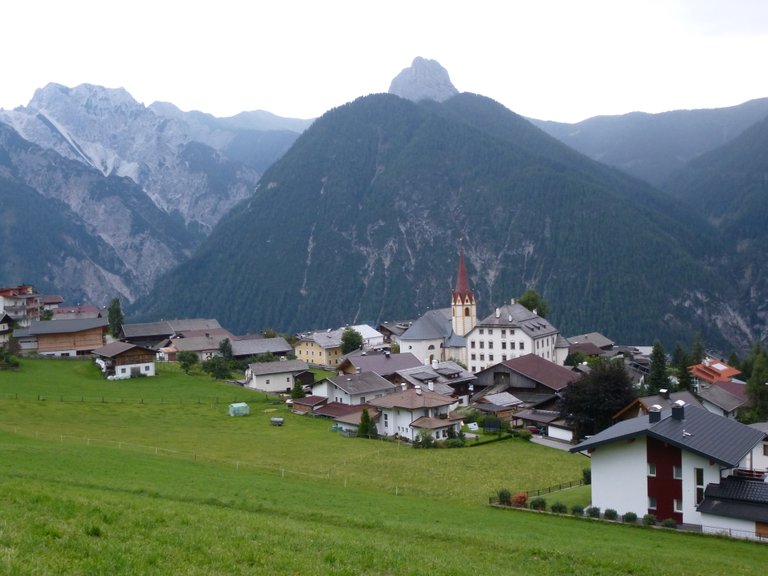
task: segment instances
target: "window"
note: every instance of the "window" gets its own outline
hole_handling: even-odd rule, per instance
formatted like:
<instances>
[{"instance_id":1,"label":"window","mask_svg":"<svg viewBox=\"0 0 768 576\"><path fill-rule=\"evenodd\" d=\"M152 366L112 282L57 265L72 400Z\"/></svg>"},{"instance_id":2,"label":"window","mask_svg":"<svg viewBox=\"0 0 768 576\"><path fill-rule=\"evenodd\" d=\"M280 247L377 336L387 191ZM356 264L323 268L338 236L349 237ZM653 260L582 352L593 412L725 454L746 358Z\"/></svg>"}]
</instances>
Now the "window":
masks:
<instances>
[{"instance_id":1,"label":"window","mask_svg":"<svg viewBox=\"0 0 768 576\"><path fill-rule=\"evenodd\" d=\"M506 329L501 329L501 336L502 338L506 337Z\"/></svg>"},{"instance_id":2,"label":"window","mask_svg":"<svg viewBox=\"0 0 768 576\"><path fill-rule=\"evenodd\" d=\"M464 310L464 316L466 317L470 316L470 309L467 307L465 307Z\"/></svg>"},{"instance_id":3,"label":"window","mask_svg":"<svg viewBox=\"0 0 768 576\"><path fill-rule=\"evenodd\" d=\"M501 348L504 350L508 349L507 348L507 344L506 342L502 342L501 344Z\"/></svg>"},{"instance_id":4,"label":"window","mask_svg":"<svg viewBox=\"0 0 768 576\"><path fill-rule=\"evenodd\" d=\"M482 328L479 329L479 334L482 335L484 334L484 329Z\"/></svg>"},{"instance_id":5,"label":"window","mask_svg":"<svg viewBox=\"0 0 768 576\"><path fill-rule=\"evenodd\" d=\"M491 335L492 335L493 331L493 330L489 328L488 330L488 334Z\"/></svg>"},{"instance_id":6,"label":"window","mask_svg":"<svg viewBox=\"0 0 768 576\"><path fill-rule=\"evenodd\" d=\"M682 499L676 499L678 498L674 499L674 511L677 512L682 512L683 510L682 503Z\"/></svg>"},{"instance_id":7,"label":"window","mask_svg":"<svg viewBox=\"0 0 768 576\"><path fill-rule=\"evenodd\" d=\"M764 443L766 444L763 444L763 455L768 456L768 443Z\"/></svg>"},{"instance_id":8,"label":"window","mask_svg":"<svg viewBox=\"0 0 768 576\"><path fill-rule=\"evenodd\" d=\"M388 414L386 413L384 413L384 428L388 428Z\"/></svg>"},{"instance_id":9,"label":"window","mask_svg":"<svg viewBox=\"0 0 768 576\"><path fill-rule=\"evenodd\" d=\"M476 346L475 341L470 341L470 346L473 350Z\"/></svg>"},{"instance_id":10,"label":"window","mask_svg":"<svg viewBox=\"0 0 768 576\"><path fill-rule=\"evenodd\" d=\"M514 350L516 346L515 343L516 342L510 342L510 349L513 349Z\"/></svg>"},{"instance_id":11,"label":"window","mask_svg":"<svg viewBox=\"0 0 768 576\"><path fill-rule=\"evenodd\" d=\"M488 342L488 347L489 349L493 349L493 342L491 341Z\"/></svg>"},{"instance_id":12,"label":"window","mask_svg":"<svg viewBox=\"0 0 768 576\"><path fill-rule=\"evenodd\" d=\"M363 396L361 396L360 400L360 404L364 404L365 402L365 397Z\"/></svg>"},{"instance_id":13,"label":"window","mask_svg":"<svg viewBox=\"0 0 768 576\"><path fill-rule=\"evenodd\" d=\"M472 372L477 372L477 370L476 366L473 365L471 368Z\"/></svg>"},{"instance_id":14,"label":"window","mask_svg":"<svg viewBox=\"0 0 768 576\"><path fill-rule=\"evenodd\" d=\"M476 360L476 355L477 354L473 353L471 355L471 360Z\"/></svg>"},{"instance_id":15,"label":"window","mask_svg":"<svg viewBox=\"0 0 768 576\"><path fill-rule=\"evenodd\" d=\"M700 504L703 500L704 496L704 470L701 468L694 468L694 472L696 492L696 505Z\"/></svg>"},{"instance_id":16,"label":"window","mask_svg":"<svg viewBox=\"0 0 768 576\"><path fill-rule=\"evenodd\" d=\"M489 358L488 356L489 361L494 361L494 356L493 354L489 354Z\"/></svg>"},{"instance_id":17,"label":"window","mask_svg":"<svg viewBox=\"0 0 768 576\"><path fill-rule=\"evenodd\" d=\"M654 496L649 496L648 499L648 508L651 509L656 509L657 505L656 497Z\"/></svg>"},{"instance_id":18,"label":"window","mask_svg":"<svg viewBox=\"0 0 768 576\"><path fill-rule=\"evenodd\" d=\"M480 354L480 361L484 361L485 360L485 356L484 354Z\"/></svg>"},{"instance_id":19,"label":"window","mask_svg":"<svg viewBox=\"0 0 768 576\"><path fill-rule=\"evenodd\" d=\"M143 368L143 369L145 372L149 372L150 370L150 366L146 365Z\"/></svg>"},{"instance_id":20,"label":"window","mask_svg":"<svg viewBox=\"0 0 768 576\"><path fill-rule=\"evenodd\" d=\"M479 344L480 349L484 349L484 347L485 343L482 341L480 341Z\"/></svg>"},{"instance_id":21,"label":"window","mask_svg":"<svg viewBox=\"0 0 768 576\"><path fill-rule=\"evenodd\" d=\"M508 355L504 354L502 356L502 361L506 361L507 360L507 356Z\"/></svg>"},{"instance_id":22,"label":"window","mask_svg":"<svg viewBox=\"0 0 768 576\"><path fill-rule=\"evenodd\" d=\"M648 476L655 477L656 475L656 464L652 462L648 462L648 473L647 471Z\"/></svg>"},{"instance_id":23,"label":"window","mask_svg":"<svg viewBox=\"0 0 768 576\"><path fill-rule=\"evenodd\" d=\"M291 381L291 377L289 376L287 377L286 378L286 382L290 383Z\"/></svg>"},{"instance_id":24,"label":"window","mask_svg":"<svg viewBox=\"0 0 768 576\"><path fill-rule=\"evenodd\" d=\"M524 342L519 342L519 348L520 350L524 350L525 346L524 348Z\"/></svg>"},{"instance_id":25,"label":"window","mask_svg":"<svg viewBox=\"0 0 768 576\"><path fill-rule=\"evenodd\" d=\"M678 465L675 465L673 469L673 478L678 480L682 479L682 466Z\"/></svg>"}]
</instances>

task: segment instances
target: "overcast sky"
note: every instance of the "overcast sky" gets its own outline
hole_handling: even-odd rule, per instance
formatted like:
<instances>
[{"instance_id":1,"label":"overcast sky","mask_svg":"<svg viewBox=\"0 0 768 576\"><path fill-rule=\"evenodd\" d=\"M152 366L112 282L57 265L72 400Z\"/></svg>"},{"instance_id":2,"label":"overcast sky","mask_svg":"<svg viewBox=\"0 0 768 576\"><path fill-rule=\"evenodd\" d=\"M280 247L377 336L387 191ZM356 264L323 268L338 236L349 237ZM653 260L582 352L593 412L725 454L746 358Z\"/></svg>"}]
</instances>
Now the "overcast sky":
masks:
<instances>
[{"instance_id":1,"label":"overcast sky","mask_svg":"<svg viewBox=\"0 0 768 576\"><path fill-rule=\"evenodd\" d=\"M391 80L417 56L437 60L448 72L456 89L491 97L517 113L534 118L573 122L597 115L731 106L768 95L768 0L462 0L391 0L376 2L362 0L198 1L136 0L5 0L0 8L0 109L27 104L37 89L52 81L72 87L82 83L125 88L138 102L168 101L185 110L198 110L226 117L245 110L265 110L287 117L312 118L363 95L387 91Z\"/></svg>"}]
</instances>

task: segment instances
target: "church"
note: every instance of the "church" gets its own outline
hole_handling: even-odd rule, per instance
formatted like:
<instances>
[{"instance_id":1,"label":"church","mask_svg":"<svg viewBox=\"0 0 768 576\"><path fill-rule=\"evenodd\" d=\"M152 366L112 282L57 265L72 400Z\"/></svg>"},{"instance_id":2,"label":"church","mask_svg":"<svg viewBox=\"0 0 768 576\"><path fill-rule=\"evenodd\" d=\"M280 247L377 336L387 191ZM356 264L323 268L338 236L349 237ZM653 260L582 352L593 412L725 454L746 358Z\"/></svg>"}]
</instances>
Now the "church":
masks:
<instances>
[{"instance_id":1,"label":"church","mask_svg":"<svg viewBox=\"0 0 768 576\"><path fill-rule=\"evenodd\" d=\"M411 325L399 338L401 352L410 352L426 365L436 361L454 360L461 363L474 373L506 360L532 353L562 366L568 353L568 343L551 323L513 300L509 303L498 308L490 315L478 322L476 297L470 287L463 252L459 256L459 263L456 282L451 297L451 307L428 311Z\"/></svg>"}]
</instances>

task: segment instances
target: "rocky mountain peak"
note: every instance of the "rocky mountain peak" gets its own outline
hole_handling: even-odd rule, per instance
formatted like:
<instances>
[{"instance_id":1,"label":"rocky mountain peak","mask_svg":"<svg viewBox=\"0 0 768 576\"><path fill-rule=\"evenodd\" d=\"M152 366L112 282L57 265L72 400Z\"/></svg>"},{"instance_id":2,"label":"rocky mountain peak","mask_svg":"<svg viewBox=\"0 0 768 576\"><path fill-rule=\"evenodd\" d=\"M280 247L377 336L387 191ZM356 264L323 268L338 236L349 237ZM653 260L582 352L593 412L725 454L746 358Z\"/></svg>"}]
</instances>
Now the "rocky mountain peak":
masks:
<instances>
[{"instance_id":1,"label":"rocky mountain peak","mask_svg":"<svg viewBox=\"0 0 768 576\"><path fill-rule=\"evenodd\" d=\"M416 56L411 66L402 70L392 81L388 93L416 102L426 99L442 102L459 93L451 82L447 70L436 61Z\"/></svg>"}]
</instances>

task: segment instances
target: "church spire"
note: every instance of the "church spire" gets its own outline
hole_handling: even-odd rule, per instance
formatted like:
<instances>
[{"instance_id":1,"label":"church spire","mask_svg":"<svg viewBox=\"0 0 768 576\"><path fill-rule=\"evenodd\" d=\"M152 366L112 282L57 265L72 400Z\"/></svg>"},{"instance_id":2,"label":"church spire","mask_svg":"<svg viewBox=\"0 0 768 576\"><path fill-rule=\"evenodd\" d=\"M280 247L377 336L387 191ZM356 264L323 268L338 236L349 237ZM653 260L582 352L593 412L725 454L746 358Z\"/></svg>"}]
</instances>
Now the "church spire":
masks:
<instances>
[{"instance_id":1,"label":"church spire","mask_svg":"<svg viewBox=\"0 0 768 576\"><path fill-rule=\"evenodd\" d=\"M475 326L477 318L475 297L469 286L469 282L464 259L463 248L460 253L458 271L456 285L452 295L452 322L454 335L465 336Z\"/></svg>"}]
</instances>

